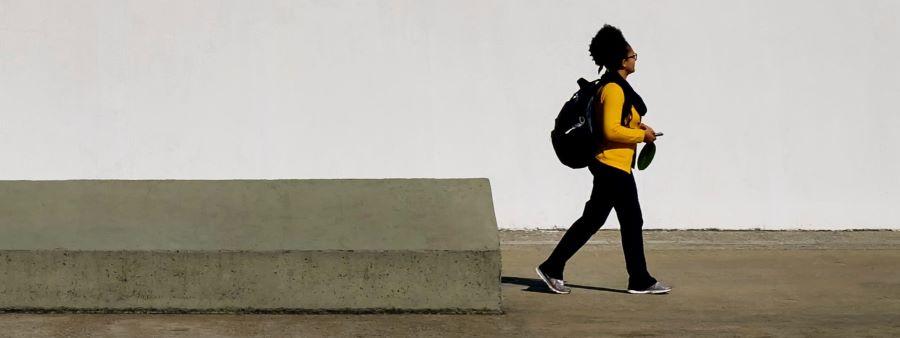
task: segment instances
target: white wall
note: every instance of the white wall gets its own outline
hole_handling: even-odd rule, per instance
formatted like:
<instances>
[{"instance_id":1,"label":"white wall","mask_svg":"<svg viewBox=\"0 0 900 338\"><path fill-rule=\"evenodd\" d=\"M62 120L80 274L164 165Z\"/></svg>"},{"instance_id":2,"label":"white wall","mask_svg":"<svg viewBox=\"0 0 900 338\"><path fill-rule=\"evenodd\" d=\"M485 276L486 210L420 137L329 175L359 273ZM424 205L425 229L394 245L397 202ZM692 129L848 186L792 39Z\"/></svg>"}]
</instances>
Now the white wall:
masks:
<instances>
[{"instance_id":1,"label":"white wall","mask_svg":"<svg viewBox=\"0 0 900 338\"><path fill-rule=\"evenodd\" d=\"M900 1L422 1L182 1L49 1L0 1L0 179L222 179L440 177L489 177L492 183L498 222L504 228L567 227L578 217L590 191L590 173L567 169L556 161L548 135L561 104L575 90L577 77L597 77L586 47L604 21L620 27L639 55L638 72L629 78L650 107L644 121L663 133L655 161L647 171L636 173L646 228L746 228L789 229L900 228L898 105L894 99L900 92ZM613 214L605 228L618 228Z\"/></svg>"}]
</instances>

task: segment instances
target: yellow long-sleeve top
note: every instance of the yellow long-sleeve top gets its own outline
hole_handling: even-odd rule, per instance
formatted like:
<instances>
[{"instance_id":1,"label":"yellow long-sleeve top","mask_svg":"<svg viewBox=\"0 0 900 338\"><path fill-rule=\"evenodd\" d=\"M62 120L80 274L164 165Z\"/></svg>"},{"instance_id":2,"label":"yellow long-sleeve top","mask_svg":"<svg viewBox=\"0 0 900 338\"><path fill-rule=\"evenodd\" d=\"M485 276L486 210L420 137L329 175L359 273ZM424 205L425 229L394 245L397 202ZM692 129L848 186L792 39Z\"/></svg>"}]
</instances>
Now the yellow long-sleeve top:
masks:
<instances>
[{"instance_id":1,"label":"yellow long-sleeve top","mask_svg":"<svg viewBox=\"0 0 900 338\"><path fill-rule=\"evenodd\" d=\"M602 111L604 140L601 152L596 155L596 159L605 164L622 170L630 174L636 148L638 143L644 142L645 132L640 127L641 117L632 105L631 110L632 117L627 127L621 125L622 110L625 98L622 88L618 84L611 82L598 89L600 97L595 111Z\"/></svg>"}]
</instances>

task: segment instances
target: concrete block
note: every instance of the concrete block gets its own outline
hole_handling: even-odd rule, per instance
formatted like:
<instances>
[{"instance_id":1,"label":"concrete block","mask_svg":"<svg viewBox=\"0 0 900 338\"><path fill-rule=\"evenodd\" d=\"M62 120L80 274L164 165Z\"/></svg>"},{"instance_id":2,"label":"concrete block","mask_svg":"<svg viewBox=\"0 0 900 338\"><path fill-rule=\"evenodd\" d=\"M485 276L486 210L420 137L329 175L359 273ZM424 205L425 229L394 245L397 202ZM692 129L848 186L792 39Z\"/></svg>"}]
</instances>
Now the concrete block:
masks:
<instances>
[{"instance_id":1,"label":"concrete block","mask_svg":"<svg viewBox=\"0 0 900 338\"><path fill-rule=\"evenodd\" d=\"M166 312L499 312L501 302L499 241L488 179L352 179L348 180L112 180L0 181L0 309L11 311Z\"/></svg>"}]
</instances>

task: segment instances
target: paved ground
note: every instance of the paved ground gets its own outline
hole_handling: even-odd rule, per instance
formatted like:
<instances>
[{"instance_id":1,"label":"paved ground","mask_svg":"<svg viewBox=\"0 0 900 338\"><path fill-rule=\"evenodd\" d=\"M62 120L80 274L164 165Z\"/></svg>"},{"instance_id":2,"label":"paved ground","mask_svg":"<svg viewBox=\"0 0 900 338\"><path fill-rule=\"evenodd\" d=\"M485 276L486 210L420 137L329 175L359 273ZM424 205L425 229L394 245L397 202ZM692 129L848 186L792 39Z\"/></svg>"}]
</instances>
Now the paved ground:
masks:
<instances>
[{"instance_id":1,"label":"paved ground","mask_svg":"<svg viewBox=\"0 0 900 338\"><path fill-rule=\"evenodd\" d=\"M18 337L53 336L163 336L196 337L228 336L243 337L324 336L600 336L641 337L662 336L823 337L900 337L900 231L805 232L793 231L644 231L645 246L651 275L674 286L668 295L632 295L624 292L627 278L617 230L601 230L570 262L565 275L574 291L568 295L549 294L534 274L533 267L547 255L562 233L555 231L501 231L504 315L70 315L0 314L0 335Z\"/></svg>"}]
</instances>

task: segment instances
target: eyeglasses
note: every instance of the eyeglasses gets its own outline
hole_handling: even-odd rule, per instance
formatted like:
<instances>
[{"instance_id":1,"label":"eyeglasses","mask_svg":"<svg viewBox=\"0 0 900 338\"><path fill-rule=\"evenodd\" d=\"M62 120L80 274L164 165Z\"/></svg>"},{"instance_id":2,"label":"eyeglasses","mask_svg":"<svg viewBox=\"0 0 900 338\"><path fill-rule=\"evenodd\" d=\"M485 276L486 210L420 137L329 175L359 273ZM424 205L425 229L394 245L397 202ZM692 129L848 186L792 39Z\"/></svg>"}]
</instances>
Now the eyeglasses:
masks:
<instances>
[{"instance_id":1,"label":"eyeglasses","mask_svg":"<svg viewBox=\"0 0 900 338\"><path fill-rule=\"evenodd\" d=\"M633 54L635 55L628 56L626 59L634 58L636 62L637 58L637 54Z\"/></svg>"}]
</instances>

